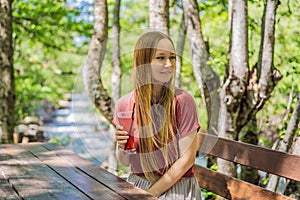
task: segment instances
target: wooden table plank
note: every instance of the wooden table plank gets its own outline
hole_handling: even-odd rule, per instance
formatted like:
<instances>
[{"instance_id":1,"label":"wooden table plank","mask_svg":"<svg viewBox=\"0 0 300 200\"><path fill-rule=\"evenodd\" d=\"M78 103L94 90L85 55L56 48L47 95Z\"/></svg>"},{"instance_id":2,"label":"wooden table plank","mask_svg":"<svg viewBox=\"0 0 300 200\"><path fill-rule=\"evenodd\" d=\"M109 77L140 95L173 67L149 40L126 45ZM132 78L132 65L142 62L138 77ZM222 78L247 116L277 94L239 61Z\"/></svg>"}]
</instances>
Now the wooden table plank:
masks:
<instances>
[{"instance_id":1,"label":"wooden table plank","mask_svg":"<svg viewBox=\"0 0 300 200\"><path fill-rule=\"evenodd\" d=\"M10 184L8 180L4 175L5 175L3 171L0 171L0 199L6 198L7 199L19 199L18 195L15 191ZM0 148L0 164L3 161L10 159L10 157L1 152L4 152L4 150Z\"/></svg>"},{"instance_id":2,"label":"wooden table plank","mask_svg":"<svg viewBox=\"0 0 300 200\"><path fill-rule=\"evenodd\" d=\"M122 196L127 199L138 200L142 199L145 200L153 200L158 199L147 192L130 184L126 182L122 179L116 176L105 170L100 168L91 162L87 160L83 160L80 156L67 149L59 147L58 145L51 143L45 143L44 146L50 150L54 152L63 159L71 163L78 168L97 180L101 181L104 184Z\"/></svg>"},{"instance_id":3,"label":"wooden table plank","mask_svg":"<svg viewBox=\"0 0 300 200\"><path fill-rule=\"evenodd\" d=\"M67 182L61 177L59 176L47 166L45 165L20 145L0 145L0 153L1 157L0 164L0 170L5 178L5 179L17 192L21 199L71 199L90 199L79 191L72 185Z\"/></svg>"},{"instance_id":4,"label":"wooden table plank","mask_svg":"<svg viewBox=\"0 0 300 200\"><path fill-rule=\"evenodd\" d=\"M120 178L110 173L89 161L82 158L78 155L71 151L53 144L42 143L30 144L6 144L0 145L0 199L36 199L40 200L47 199L65 199L63 200L74 199L113 199L120 200L131 199L135 200L140 199L157 199L147 192L134 186Z\"/></svg>"},{"instance_id":5,"label":"wooden table plank","mask_svg":"<svg viewBox=\"0 0 300 200\"><path fill-rule=\"evenodd\" d=\"M30 144L28 145L24 145L25 148L36 156L43 162L53 169L58 174L63 177L92 199L107 199L124 200L125 198L116 193L109 188L85 173L81 170L77 169L73 164L69 162L66 158L57 156L57 151L49 151L44 147L39 144ZM79 162L85 161L82 158ZM98 168L95 170L99 170L99 166ZM76 153L70 153L75 154Z\"/></svg>"},{"instance_id":6,"label":"wooden table plank","mask_svg":"<svg viewBox=\"0 0 300 200\"><path fill-rule=\"evenodd\" d=\"M0 173L0 199L4 199L4 198L8 200L13 199L20 199L18 195L9 183L5 178L3 175L3 173Z\"/></svg>"}]
</instances>

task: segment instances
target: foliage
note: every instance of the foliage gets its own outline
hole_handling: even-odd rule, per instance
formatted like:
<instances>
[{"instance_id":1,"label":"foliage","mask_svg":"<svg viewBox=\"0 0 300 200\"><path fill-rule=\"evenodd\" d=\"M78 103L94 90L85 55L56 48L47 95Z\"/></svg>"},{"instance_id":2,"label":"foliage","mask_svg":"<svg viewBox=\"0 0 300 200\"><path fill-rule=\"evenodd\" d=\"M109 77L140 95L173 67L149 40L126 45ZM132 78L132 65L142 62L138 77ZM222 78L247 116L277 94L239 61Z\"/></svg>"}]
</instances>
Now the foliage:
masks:
<instances>
[{"instance_id":1,"label":"foliage","mask_svg":"<svg viewBox=\"0 0 300 200\"><path fill-rule=\"evenodd\" d=\"M83 63L87 50L87 44L93 31L92 2L71 0L67 1L30 0L25 1L17 0L13 5L15 55L14 59L17 103L16 112L18 119L30 114L36 108L37 102L45 98L55 102L67 91L72 90L77 69ZM300 25L298 12L300 5L292 0L282 0L277 12L274 64L283 74L283 78L276 87L270 99L258 114L263 120L262 124L268 124L267 117L274 116L282 117L285 112L291 87L295 89L294 97L299 90L299 84L300 64L299 39ZM204 38L209 43L210 57L209 63L219 75L222 82L228 60L229 34L227 1L219 0L199 1L199 6ZM133 1L123 0L121 4L120 14L121 36L122 84L122 94L128 93L133 86L127 83L131 81L132 57L135 42L142 32L146 31L149 23L148 0L137 0ZM249 12L249 62L250 68L257 63L260 38L261 25L264 2L256 0L248 1ZM201 102L201 96L194 78L191 62L188 41L186 41L185 50L183 55L182 80L182 87L187 90L195 97L202 127L207 123L206 114ZM170 1L170 28L171 36L176 44L182 14L181 1ZM111 41L114 37L109 34L108 47L101 73L104 85L111 93ZM109 33L111 33L113 17L112 13L115 0L108 0L109 16ZM284 133L287 122L280 126L277 125L277 133ZM259 140L270 147L272 141L264 136Z\"/></svg>"},{"instance_id":2,"label":"foliage","mask_svg":"<svg viewBox=\"0 0 300 200\"><path fill-rule=\"evenodd\" d=\"M54 136L49 140L46 142L50 143L54 143L59 145L60 146L67 146L71 144L71 137L69 136L62 136L64 137L60 136Z\"/></svg>"},{"instance_id":3,"label":"foliage","mask_svg":"<svg viewBox=\"0 0 300 200\"><path fill-rule=\"evenodd\" d=\"M16 115L18 120L32 114L39 102L43 99L47 99L54 102L73 87L73 78L83 60L83 56L87 53L83 43L75 43L75 39L79 36L88 38L91 34L92 24L81 20L78 16L82 14L80 10L68 6L65 1L44 1L34 0L26 1L16 0L13 5L13 18L14 46L15 52L14 57L16 96Z\"/></svg>"},{"instance_id":4,"label":"foliage","mask_svg":"<svg viewBox=\"0 0 300 200\"><path fill-rule=\"evenodd\" d=\"M275 43L274 62L275 67L279 69L283 76L283 77L275 88L270 99L258 115L262 120L261 125L268 124L268 120L271 118L276 119L277 117L279 124L274 124L276 131L278 137L284 137L289 118L285 121L283 120L287 107L289 99L289 95L292 87L294 88L293 101L295 102L296 98L296 94L300 92L299 84L300 72L300 57L299 47L300 45L299 40L300 26L298 10L299 10L300 6L296 1L282 1L277 10L276 27ZM252 15L253 20L260 24L258 17L253 14ZM262 131L269 128L271 128L266 125L261 127ZM253 5L252 9L257 11L257 6ZM270 147L270 141L267 141L266 145ZM254 46L260 45L258 43Z\"/></svg>"},{"instance_id":5,"label":"foliage","mask_svg":"<svg viewBox=\"0 0 300 200\"><path fill-rule=\"evenodd\" d=\"M217 195L215 193L211 192L208 191L202 188L201 189L201 197L202 197L207 200L209 200L216 199Z\"/></svg>"},{"instance_id":6,"label":"foliage","mask_svg":"<svg viewBox=\"0 0 300 200\"><path fill-rule=\"evenodd\" d=\"M38 107L41 100L46 99L57 103L64 93L72 91L76 77L78 69L84 61L87 53L87 46L93 30L93 18L92 14L93 8L91 1L28 0L15 0L13 4L14 46L15 53L14 57L16 96L16 118L19 120L33 113ZM300 42L299 38L300 28L299 14L300 4L295 0L282 0L277 10L274 61L274 66L282 72L283 78L275 88L270 99L266 103L264 107L257 115L260 120L260 132L275 126L275 135L260 135L259 143L271 148L274 142L273 138L284 137L287 121L282 120L285 113L291 88L294 87L294 102L296 94L300 92L299 84L300 72ZM209 1L198 1L202 26L203 35L209 46L210 56L209 63L219 76L221 81L224 77L225 69L228 64L229 33L227 0L211 0ZM120 10L122 74L121 87L122 95L132 90L132 62L134 45L138 37L149 27L149 8L147 0L122 0ZM248 2L249 48L249 63L250 69L256 64L258 57L261 33L261 25L264 1L252 0ZM193 75L188 41L187 39L183 55L182 78L182 87L194 96L198 108L199 118L202 129L206 129L207 119L206 111L202 104L201 95ZM107 50L102 68L101 76L104 85L111 93L111 73L112 69L111 52L111 42L113 38L111 34L114 0L108 0L109 20L109 34ZM170 1L170 22L171 36L176 44L178 32L182 14L181 1ZM70 142L70 137L61 137L56 136L50 141L64 146ZM208 199L215 198L214 194L203 190L203 196ZM118 174L126 173L128 168L119 167ZM278 120L274 126L270 121L275 116ZM212 169L217 171L217 165L212 165ZM265 179L263 185L267 183L269 179Z\"/></svg>"},{"instance_id":7,"label":"foliage","mask_svg":"<svg viewBox=\"0 0 300 200\"><path fill-rule=\"evenodd\" d=\"M117 170L118 176L123 176L124 174L128 174L130 171L130 167L125 167L127 166L120 165Z\"/></svg>"}]
</instances>

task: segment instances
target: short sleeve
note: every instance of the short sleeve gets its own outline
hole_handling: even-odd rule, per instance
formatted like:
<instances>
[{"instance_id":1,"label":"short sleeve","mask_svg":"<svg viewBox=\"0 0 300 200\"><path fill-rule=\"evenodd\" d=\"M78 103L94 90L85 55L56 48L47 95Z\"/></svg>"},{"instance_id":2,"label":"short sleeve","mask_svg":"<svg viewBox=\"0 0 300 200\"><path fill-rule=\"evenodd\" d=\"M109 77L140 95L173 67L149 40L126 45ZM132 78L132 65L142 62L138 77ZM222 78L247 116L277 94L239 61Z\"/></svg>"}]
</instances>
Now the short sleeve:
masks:
<instances>
[{"instance_id":1,"label":"short sleeve","mask_svg":"<svg viewBox=\"0 0 300 200\"><path fill-rule=\"evenodd\" d=\"M113 119L112 122L115 126L119 125L117 118L117 111L118 113L120 109L119 106L120 108L119 104L120 105L117 101L114 109Z\"/></svg>"},{"instance_id":2,"label":"short sleeve","mask_svg":"<svg viewBox=\"0 0 300 200\"><path fill-rule=\"evenodd\" d=\"M181 138L185 137L186 136L195 131L198 131L200 127L198 120L196 105L194 100L192 96L188 93L182 90L181 90L177 92L176 97L176 103L177 123L178 129L180 137Z\"/></svg>"},{"instance_id":3,"label":"short sleeve","mask_svg":"<svg viewBox=\"0 0 300 200\"><path fill-rule=\"evenodd\" d=\"M132 92L123 96L119 99L116 101L114 111L112 123L115 125L119 125L119 123L117 119L117 113L120 112L128 111L132 110L132 109L134 102L133 96L133 92Z\"/></svg>"}]
</instances>

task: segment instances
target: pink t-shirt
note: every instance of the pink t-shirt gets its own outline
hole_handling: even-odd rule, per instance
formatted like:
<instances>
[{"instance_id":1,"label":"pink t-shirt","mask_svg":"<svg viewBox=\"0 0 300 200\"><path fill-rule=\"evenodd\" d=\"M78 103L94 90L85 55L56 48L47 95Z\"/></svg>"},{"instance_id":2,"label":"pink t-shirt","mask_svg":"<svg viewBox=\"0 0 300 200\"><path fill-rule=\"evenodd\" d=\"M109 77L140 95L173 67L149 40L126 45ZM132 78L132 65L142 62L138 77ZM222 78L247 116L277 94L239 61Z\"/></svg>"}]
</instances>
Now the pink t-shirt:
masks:
<instances>
[{"instance_id":1,"label":"pink t-shirt","mask_svg":"<svg viewBox=\"0 0 300 200\"><path fill-rule=\"evenodd\" d=\"M185 91L180 89L176 89L175 93L176 109L176 116L178 131L177 129L178 139L182 138L192 133L200 128L197 115L196 106L193 98L190 94ZM133 111L134 99L134 93L132 92L122 97L116 102L114 115L113 122L115 125L119 125L117 117L118 112L129 112L129 113ZM142 175L143 173L140 163L140 156L137 152L137 154L132 154L130 158L131 164L131 171L136 174ZM190 177L194 175L193 168L192 166L184 175L184 177ZM138 148L138 133L135 132L135 144ZM161 151L158 150L155 155L159 158L161 157ZM160 109L160 105L154 109ZM160 159L157 159L159 163ZM165 164L161 163L163 167L163 165ZM136 123L134 119L134 123ZM129 130L124 130L127 131Z\"/></svg>"}]
</instances>

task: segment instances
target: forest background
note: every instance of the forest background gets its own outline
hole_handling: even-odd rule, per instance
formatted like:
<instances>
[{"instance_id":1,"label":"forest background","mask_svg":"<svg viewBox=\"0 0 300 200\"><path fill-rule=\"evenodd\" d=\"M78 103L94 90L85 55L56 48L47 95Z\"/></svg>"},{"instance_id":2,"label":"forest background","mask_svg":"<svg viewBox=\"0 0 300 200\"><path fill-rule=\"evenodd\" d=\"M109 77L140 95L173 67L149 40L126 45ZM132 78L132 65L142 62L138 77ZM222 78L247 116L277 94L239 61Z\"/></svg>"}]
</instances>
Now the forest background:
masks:
<instances>
[{"instance_id":1,"label":"forest background","mask_svg":"<svg viewBox=\"0 0 300 200\"><path fill-rule=\"evenodd\" d=\"M80 70L86 63L89 45L93 34L94 12L93 1L45 1L32 0L28 1L14 0L12 6L13 41L14 53L13 62L15 93L14 126L27 116L31 116L45 100L56 103L67 93L73 92ZM282 77L263 106L256 115L255 125L247 128L254 132L257 139L255 144L271 148L276 148L278 143L284 139L292 113L296 105L299 92L300 62L300 42L299 38L300 30L300 22L299 3L295 0L281 0L276 12L275 26L274 65L281 73ZM208 63L219 77L222 84L225 80L230 58L228 54L231 38L229 18L229 3L225 0L198 1L199 16L201 20L202 34L209 47L209 56ZM138 0L132 1L124 0L119 4L120 14L119 23L121 30L120 34L121 60L121 72L125 75L121 77L121 95L132 89L127 84L130 79L126 74L130 72L132 67L132 51L137 38L151 26L149 18L150 14L148 0ZM180 87L191 93L197 102L200 122L203 132L207 132L209 127L209 119L205 105L204 93L199 86L195 72L192 65L193 62L187 36L182 56ZM250 70L257 64L261 42L261 33L265 1L255 0L248 0L248 53ZM102 82L108 93L112 96L113 53L112 44L114 40L113 27L115 18L114 11L118 1L107 0L108 14L108 28L107 47L101 71ZM175 43L179 42L183 15L183 1L169 1L169 32ZM295 143L299 137L299 127L296 123L297 127L293 134L292 141ZM291 144L286 151L293 151Z\"/></svg>"}]
</instances>

